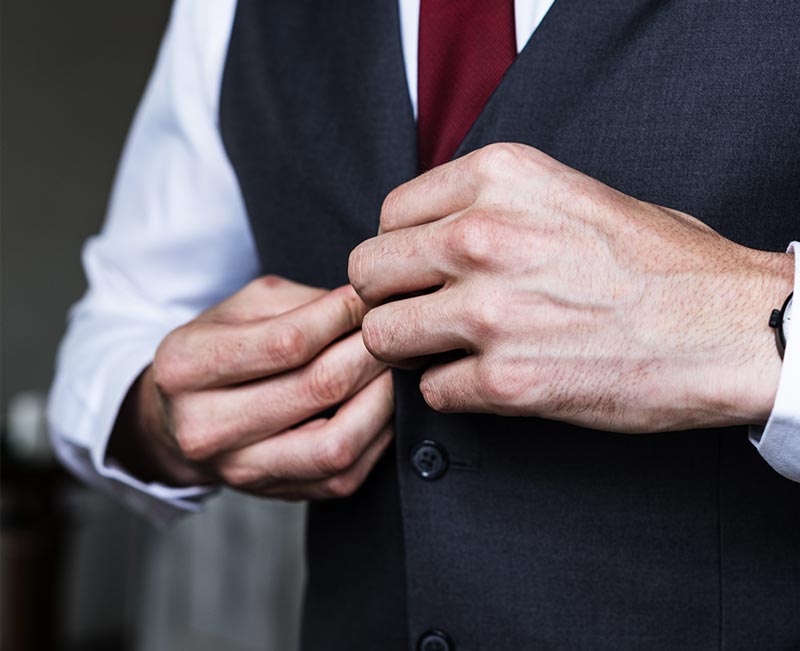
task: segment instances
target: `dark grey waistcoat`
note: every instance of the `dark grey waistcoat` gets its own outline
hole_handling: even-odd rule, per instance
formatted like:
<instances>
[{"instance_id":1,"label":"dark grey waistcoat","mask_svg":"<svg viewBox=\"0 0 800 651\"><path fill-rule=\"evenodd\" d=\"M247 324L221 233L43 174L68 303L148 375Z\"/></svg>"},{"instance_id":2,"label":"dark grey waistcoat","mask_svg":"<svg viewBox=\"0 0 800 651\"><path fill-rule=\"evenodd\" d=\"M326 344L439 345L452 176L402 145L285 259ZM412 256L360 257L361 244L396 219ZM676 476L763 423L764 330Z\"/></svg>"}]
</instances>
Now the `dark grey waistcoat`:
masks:
<instances>
[{"instance_id":1,"label":"dark grey waistcoat","mask_svg":"<svg viewBox=\"0 0 800 651\"><path fill-rule=\"evenodd\" d=\"M541 420L435 414L422 402L414 373L396 373L396 444L353 498L313 505L310 512L304 650L414 650L426 629L443 629L457 650L551 649L630 650L800 650L800 487L772 472L749 443L744 428L637 436L601 433ZM781 250L800 233L800 3L793 0L558 0L516 61L460 148L460 154L500 140L526 143L628 194L693 214L733 240L760 249ZM246 202L264 271L329 288L346 282L347 255L357 243L375 234L382 199L392 188L416 174L415 129L404 75L396 0L240 0L232 35L221 99L221 131ZM433 482L422 478L410 452L423 440L435 440L447 454L445 475Z\"/></svg>"}]
</instances>

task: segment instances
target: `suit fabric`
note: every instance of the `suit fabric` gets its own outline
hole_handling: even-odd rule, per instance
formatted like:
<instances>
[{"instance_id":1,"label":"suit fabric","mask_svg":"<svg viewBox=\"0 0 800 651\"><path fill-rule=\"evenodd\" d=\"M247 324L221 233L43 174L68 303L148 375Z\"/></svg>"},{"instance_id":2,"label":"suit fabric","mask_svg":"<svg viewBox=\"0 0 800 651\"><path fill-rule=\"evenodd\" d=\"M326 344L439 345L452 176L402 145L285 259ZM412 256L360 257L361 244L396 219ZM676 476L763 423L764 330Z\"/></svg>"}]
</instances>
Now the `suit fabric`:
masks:
<instances>
[{"instance_id":1,"label":"suit fabric","mask_svg":"<svg viewBox=\"0 0 800 651\"><path fill-rule=\"evenodd\" d=\"M772 472L748 441L745 427L637 436L591 431L546 420L434 413L422 401L415 372L396 372L396 443L352 498L315 504L310 508L307 550L309 569L303 633L305 651L415 649L427 628L443 629L456 649L736 650L800 648L800 487ZM455 156L501 141L523 142L634 197L691 213L734 241L759 249L783 250L800 223L800 29L800 3L772 0L756 3L742 1L558 0L509 70ZM240 183L264 271L326 288L345 283L348 254L360 241L375 235L383 196L416 174L415 127L404 74L397 9L395 0L275 1L240 0L232 33L221 97L220 124L225 145ZM447 456L447 471L436 481L423 480L410 454L424 440L436 441Z\"/></svg>"}]
</instances>

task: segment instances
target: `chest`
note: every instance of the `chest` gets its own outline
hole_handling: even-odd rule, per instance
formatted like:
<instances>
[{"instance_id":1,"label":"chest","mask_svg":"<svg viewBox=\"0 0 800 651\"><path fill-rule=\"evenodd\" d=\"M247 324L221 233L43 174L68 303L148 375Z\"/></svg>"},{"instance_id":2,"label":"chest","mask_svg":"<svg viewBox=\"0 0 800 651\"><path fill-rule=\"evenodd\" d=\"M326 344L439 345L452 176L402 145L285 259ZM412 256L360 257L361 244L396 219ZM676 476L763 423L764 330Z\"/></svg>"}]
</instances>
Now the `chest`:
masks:
<instances>
[{"instance_id":1,"label":"chest","mask_svg":"<svg viewBox=\"0 0 800 651\"><path fill-rule=\"evenodd\" d=\"M559 160L636 197L689 212L731 238L757 248L782 249L796 233L800 208L800 67L796 53L800 44L800 4L786 1L612 1L556 0L455 155L498 141L518 141L541 149ZM347 255L354 245L375 233L382 197L416 172L415 127L406 76L396 0L262 3L244 0L239 6L228 55L221 105L221 130L244 195L264 269L318 284L343 283Z\"/></svg>"}]
</instances>

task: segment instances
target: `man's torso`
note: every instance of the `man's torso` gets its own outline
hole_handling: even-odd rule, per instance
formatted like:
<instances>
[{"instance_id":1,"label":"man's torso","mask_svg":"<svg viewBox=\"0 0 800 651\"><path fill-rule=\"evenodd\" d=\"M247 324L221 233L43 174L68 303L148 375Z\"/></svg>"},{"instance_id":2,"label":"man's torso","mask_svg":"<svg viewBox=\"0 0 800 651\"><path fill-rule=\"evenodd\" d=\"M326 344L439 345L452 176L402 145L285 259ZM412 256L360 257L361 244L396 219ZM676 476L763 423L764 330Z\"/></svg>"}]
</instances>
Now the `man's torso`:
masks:
<instances>
[{"instance_id":1,"label":"man's torso","mask_svg":"<svg viewBox=\"0 0 800 651\"><path fill-rule=\"evenodd\" d=\"M787 649L800 647L800 488L767 468L740 428L628 437L538 420L433 413L421 400L415 373L396 372L396 444L354 498L312 506L308 547L310 571L304 644L306 649L411 649L428 628L445 629L459 649ZM522 141L634 197L688 212L739 243L779 251L795 236L800 212L800 68L793 61L800 42L800 7L791 2L674 2L557 0L466 138L458 155L496 141ZM246 203L264 271L327 288L346 282L347 255L357 243L375 234L382 197L416 172L415 129L405 81L396 2L260 2L240 1L223 84L220 127ZM435 481L423 479L411 452L424 440L434 440L447 454L447 472Z\"/></svg>"}]
</instances>

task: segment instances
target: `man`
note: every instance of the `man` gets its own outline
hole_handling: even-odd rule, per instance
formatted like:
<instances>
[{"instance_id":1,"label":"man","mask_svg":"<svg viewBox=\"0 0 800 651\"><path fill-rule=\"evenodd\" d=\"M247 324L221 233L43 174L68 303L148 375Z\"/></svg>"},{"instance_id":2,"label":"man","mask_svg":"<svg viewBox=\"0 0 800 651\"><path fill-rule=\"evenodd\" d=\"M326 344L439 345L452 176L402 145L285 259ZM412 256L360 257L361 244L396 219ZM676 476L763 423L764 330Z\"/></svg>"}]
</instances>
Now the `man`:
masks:
<instances>
[{"instance_id":1,"label":"man","mask_svg":"<svg viewBox=\"0 0 800 651\"><path fill-rule=\"evenodd\" d=\"M800 12L793 4L610 2L416 2L262 3L179 3L130 139L103 234L85 250L91 290L76 310L61 355L51 412L57 447L75 470L159 518L192 507L210 482L282 499L311 499L304 637L305 649L790 649L800 644L800 506L800 361L790 325L795 257L781 252L796 232L800 204L796 66L788 65Z\"/></svg>"}]
</instances>

